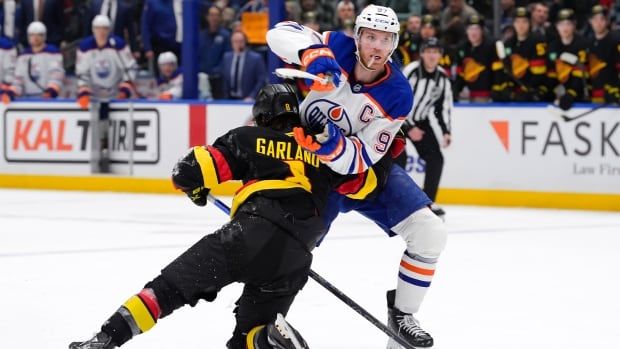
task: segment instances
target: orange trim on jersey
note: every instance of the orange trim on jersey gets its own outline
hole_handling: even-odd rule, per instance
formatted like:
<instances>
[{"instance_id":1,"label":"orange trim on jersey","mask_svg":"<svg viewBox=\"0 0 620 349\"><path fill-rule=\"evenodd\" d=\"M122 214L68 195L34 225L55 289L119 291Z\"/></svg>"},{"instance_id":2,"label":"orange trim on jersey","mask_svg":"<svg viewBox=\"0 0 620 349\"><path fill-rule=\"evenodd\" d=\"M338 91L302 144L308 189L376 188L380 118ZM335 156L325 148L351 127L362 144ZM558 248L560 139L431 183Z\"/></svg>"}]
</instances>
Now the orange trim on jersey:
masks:
<instances>
[{"instance_id":1,"label":"orange trim on jersey","mask_svg":"<svg viewBox=\"0 0 620 349\"><path fill-rule=\"evenodd\" d=\"M324 44L327 45L328 45L329 40L331 35L331 31L328 31L324 33L325 35Z\"/></svg>"},{"instance_id":2,"label":"orange trim on jersey","mask_svg":"<svg viewBox=\"0 0 620 349\"><path fill-rule=\"evenodd\" d=\"M385 75L383 77L376 81L368 84L363 84L367 87L371 87L375 86L388 79L391 74L391 69L389 65L387 64L385 64L386 70L387 70Z\"/></svg>"},{"instance_id":3,"label":"orange trim on jersey","mask_svg":"<svg viewBox=\"0 0 620 349\"><path fill-rule=\"evenodd\" d=\"M358 170L354 173L358 173L362 171L364 162L362 154L362 149L363 145L361 143L358 139L351 137L353 138L350 138L357 150Z\"/></svg>"},{"instance_id":4,"label":"orange trim on jersey","mask_svg":"<svg viewBox=\"0 0 620 349\"><path fill-rule=\"evenodd\" d=\"M433 276L435 272L435 270L418 267L408 263L404 260L401 260L400 265L401 266L406 269L415 273L428 276Z\"/></svg>"}]
</instances>

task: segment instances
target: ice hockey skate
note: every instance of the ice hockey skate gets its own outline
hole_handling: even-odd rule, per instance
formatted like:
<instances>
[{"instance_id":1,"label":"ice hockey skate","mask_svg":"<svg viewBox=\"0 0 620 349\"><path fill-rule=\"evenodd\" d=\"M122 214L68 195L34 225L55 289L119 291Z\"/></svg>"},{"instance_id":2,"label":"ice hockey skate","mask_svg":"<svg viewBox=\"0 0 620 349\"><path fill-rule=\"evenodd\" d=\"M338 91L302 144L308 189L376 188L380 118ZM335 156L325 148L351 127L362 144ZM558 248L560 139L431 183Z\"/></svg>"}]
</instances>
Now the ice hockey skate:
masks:
<instances>
[{"instance_id":1,"label":"ice hockey skate","mask_svg":"<svg viewBox=\"0 0 620 349\"><path fill-rule=\"evenodd\" d=\"M284 317L278 313L275 321L270 323L265 326L257 327L255 332L251 331L248 335L248 348L257 349L308 349L309 347L298 331L293 328L289 323L285 321Z\"/></svg>"},{"instance_id":2,"label":"ice hockey skate","mask_svg":"<svg viewBox=\"0 0 620 349\"><path fill-rule=\"evenodd\" d=\"M69 344L69 349L109 349L118 348L111 341L110 336L103 332L98 332L94 337L87 341L83 342L73 342Z\"/></svg>"},{"instance_id":3,"label":"ice hockey skate","mask_svg":"<svg viewBox=\"0 0 620 349\"><path fill-rule=\"evenodd\" d=\"M433 339L430 334L425 331L420 327L419 322L412 314L402 312L396 308L388 308L388 327L392 329L400 335L404 339L411 344L416 347L428 348L433 346ZM390 339L387 346L387 349L403 349L394 339Z\"/></svg>"}]
</instances>

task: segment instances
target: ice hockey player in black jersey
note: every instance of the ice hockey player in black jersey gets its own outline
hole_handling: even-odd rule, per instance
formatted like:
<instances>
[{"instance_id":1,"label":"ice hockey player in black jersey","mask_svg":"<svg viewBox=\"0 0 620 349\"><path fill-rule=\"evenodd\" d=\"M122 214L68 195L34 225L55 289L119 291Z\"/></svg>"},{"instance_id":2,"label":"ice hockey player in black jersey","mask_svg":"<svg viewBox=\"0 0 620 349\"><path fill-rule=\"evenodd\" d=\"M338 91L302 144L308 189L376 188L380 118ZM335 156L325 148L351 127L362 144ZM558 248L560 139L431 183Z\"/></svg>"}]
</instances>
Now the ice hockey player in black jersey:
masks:
<instances>
[{"instance_id":1,"label":"ice hockey player in black jersey","mask_svg":"<svg viewBox=\"0 0 620 349\"><path fill-rule=\"evenodd\" d=\"M620 83L619 79L620 69L620 38L617 34L609 30L609 25L608 10L601 5L597 5L592 8L590 20L590 24L594 32L594 39L588 42L588 69L591 85L591 101L595 103L620 103Z\"/></svg>"},{"instance_id":2,"label":"ice hockey player in black jersey","mask_svg":"<svg viewBox=\"0 0 620 349\"><path fill-rule=\"evenodd\" d=\"M506 78L503 72L503 64L497 55L494 43L484 36L484 25L483 18L477 15L472 15L466 20L467 40L459 49L456 57L457 73L455 84L455 90L457 97L464 87L469 88L469 100L475 102L488 102L491 98L495 101L504 101L509 99L502 93Z\"/></svg>"},{"instance_id":3,"label":"ice hockey player in black jersey","mask_svg":"<svg viewBox=\"0 0 620 349\"><path fill-rule=\"evenodd\" d=\"M511 95L510 100L515 101L536 101L545 99L549 92L546 83L546 76L547 70L546 61L547 45L543 37L538 34L530 32L530 14L525 7L519 7L515 9L515 18L513 24L516 35L505 42L506 58L504 62L513 79L518 80L518 82L509 79L506 88L508 88Z\"/></svg>"},{"instance_id":4,"label":"ice hockey player in black jersey","mask_svg":"<svg viewBox=\"0 0 620 349\"><path fill-rule=\"evenodd\" d=\"M331 172L322 166L316 155L303 150L293 139L292 128L300 124L297 99L292 89L285 84L266 85L258 94L253 110L257 127L246 126L234 129L216 140L212 146L196 146L175 165L172 176L175 186L185 192L194 203L200 206L205 206L210 189L222 182L235 179L242 180L244 185L234 196L231 211L231 221L212 234L207 235L162 270L160 275L146 284L139 293L129 298L102 326L100 332L88 341L71 343L70 349L106 349L119 347L136 335L151 329L157 321L185 305L195 306L199 300L213 301L222 288L233 282L244 282L245 287L235 309L236 327L226 347L230 349L300 349L308 347L299 334L283 319L298 292L306 283L312 258L311 251L325 231L321 213L332 185Z\"/></svg>"},{"instance_id":5,"label":"ice hockey player in black jersey","mask_svg":"<svg viewBox=\"0 0 620 349\"><path fill-rule=\"evenodd\" d=\"M570 109L575 101L584 101L585 92L585 68L587 51L587 45L585 39L576 32L576 21L573 9L563 9L559 11L556 22L556 28L558 31L558 38L549 44L548 61L548 73L551 83L551 88L557 92L559 107L564 110Z\"/></svg>"}]
</instances>

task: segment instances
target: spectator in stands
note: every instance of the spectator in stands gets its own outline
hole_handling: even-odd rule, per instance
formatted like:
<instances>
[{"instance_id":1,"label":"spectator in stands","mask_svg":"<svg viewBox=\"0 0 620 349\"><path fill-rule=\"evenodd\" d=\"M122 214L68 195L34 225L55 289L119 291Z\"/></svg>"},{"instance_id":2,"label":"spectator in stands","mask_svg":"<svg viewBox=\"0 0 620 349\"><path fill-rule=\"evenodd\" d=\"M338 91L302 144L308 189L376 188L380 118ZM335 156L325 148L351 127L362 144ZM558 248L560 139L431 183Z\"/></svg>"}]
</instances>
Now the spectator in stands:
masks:
<instances>
[{"instance_id":1,"label":"spectator in stands","mask_svg":"<svg viewBox=\"0 0 620 349\"><path fill-rule=\"evenodd\" d=\"M58 48L52 44L46 44L45 40L46 34L46 26L41 22L34 21L27 28L29 47L24 50L18 57L15 72L15 77L12 89L16 96L47 98L56 98L60 92L64 77L63 58Z\"/></svg>"},{"instance_id":2,"label":"spectator in stands","mask_svg":"<svg viewBox=\"0 0 620 349\"><path fill-rule=\"evenodd\" d=\"M28 46L27 27L32 21L39 21L46 25L47 31L46 41L59 47L63 40L64 30L64 0L22 0L21 5L19 25L20 41L24 46Z\"/></svg>"},{"instance_id":3,"label":"spectator in stands","mask_svg":"<svg viewBox=\"0 0 620 349\"><path fill-rule=\"evenodd\" d=\"M346 26L350 31L350 24L354 23L356 15L355 12L355 6L353 2L349 1L342 0L338 2L336 9L337 14L335 23L334 28L335 31L344 31Z\"/></svg>"},{"instance_id":4,"label":"spectator in stands","mask_svg":"<svg viewBox=\"0 0 620 349\"><path fill-rule=\"evenodd\" d=\"M472 15L466 20L467 42L460 47L457 57L457 74L455 88L457 95L466 87L469 91L469 100L475 102L489 102L491 98L496 101L503 101L507 100L505 95L499 94L504 91L500 88L505 84L505 76L503 72L503 66L497 55L494 42L485 37L484 32L484 23L482 18L478 15Z\"/></svg>"},{"instance_id":5,"label":"spectator in stands","mask_svg":"<svg viewBox=\"0 0 620 349\"><path fill-rule=\"evenodd\" d=\"M231 44L233 51L225 53L223 61L224 83L227 98L232 99L237 99L245 101L253 101L259 91L266 83L268 78L265 63L261 55L247 48L247 37L243 32L239 31L232 34L231 40Z\"/></svg>"},{"instance_id":6,"label":"spectator in stands","mask_svg":"<svg viewBox=\"0 0 620 349\"><path fill-rule=\"evenodd\" d=\"M420 16L422 13L423 5L422 0L392 0L389 5L397 14L402 15L415 15Z\"/></svg>"},{"instance_id":7,"label":"spectator in stands","mask_svg":"<svg viewBox=\"0 0 620 349\"><path fill-rule=\"evenodd\" d=\"M501 10L501 16L500 25L503 25L507 27L512 27L512 25L515 15L515 9L516 7L515 0L501 0L500 4Z\"/></svg>"},{"instance_id":8,"label":"spectator in stands","mask_svg":"<svg viewBox=\"0 0 620 349\"><path fill-rule=\"evenodd\" d=\"M319 25L319 32L320 32L332 29L333 17L333 9L323 5L319 0L301 0L301 8L304 15L308 14L309 17L312 16L314 17L314 21ZM310 15L311 12L314 15ZM310 21L310 18L306 19Z\"/></svg>"},{"instance_id":9,"label":"spectator in stands","mask_svg":"<svg viewBox=\"0 0 620 349\"><path fill-rule=\"evenodd\" d=\"M222 27L232 32L233 26L233 24L236 20L237 13L235 9L231 7L225 7L221 9L222 15Z\"/></svg>"},{"instance_id":10,"label":"spectator in stands","mask_svg":"<svg viewBox=\"0 0 620 349\"><path fill-rule=\"evenodd\" d=\"M137 41L137 26L135 22L135 3L130 0L94 0L90 3L89 16L85 20L90 24L95 16L100 14L105 15L110 19L111 23L112 33L124 39L129 43L131 51L137 60L140 56L140 48ZM85 35L91 35L91 29L90 25L83 26L88 29Z\"/></svg>"},{"instance_id":11,"label":"spectator in stands","mask_svg":"<svg viewBox=\"0 0 620 349\"><path fill-rule=\"evenodd\" d=\"M15 28L16 30L16 19L17 7L16 0L5 0L0 3L3 6L0 6L0 37L11 38L13 41L16 37Z\"/></svg>"},{"instance_id":12,"label":"spectator in stands","mask_svg":"<svg viewBox=\"0 0 620 349\"><path fill-rule=\"evenodd\" d=\"M551 79L553 90L558 91L558 106L564 110L570 109L575 101L583 101L585 96L586 83L585 78L585 68L587 53L587 43L580 35L576 33L576 18L572 9L561 9L558 14L556 24L556 28L558 32L558 38L549 44L549 53L548 57L549 75Z\"/></svg>"},{"instance_id":13,"label":"spectator in stands","mask_svg":"<svg viewBox=\"0 0 620 349\"><path fill-rule=\"evenodd\" d=\"M550 42L555 35L554 30L550 24L549 19L549 7L543 2L535 2L530 5L531 19L531 32L540 35L544 37L546 42Z\"/></svg>"},{"instance_id":14,"label":"spectator in stands","mask_svg":"<svg viewBox=\"0 0 620 349\"><path fill-rule=\"evenodd\" d=\"M395 54L398 59L396 62L404 66L418 59L418 53L421 42L420 29L421 31L421 18L417 15L410 15L408 18L405 29L402 35L400 35L399 44L395 53Z\"/></svg>"},{"instance_id":15,"label":"spectator in stands","mask_svg":"<svg viewBox=\"0 0 620 349\"><path fill-rule=\"evenodd\" d=\"M218 99L225 98L226 94L223 88L223 75L222 66L224 53L231 50L230 41L230 32L226 29L222 27L222 23L221 10L215 6L210 6L207 12L207 27L200 32L199 39L200 71L205 73L209 76L209 80L212 90L213 98Z\"/></svg>"},{"instance_id":16,"label":"spectator in stands","mask_svg":"<svg viewBox=\"0 0 620 349\"><path fill-rule=\"evenodd\" d=\"M453 48L461 44L465 38L465 20L477 14L476 10L464 3L464 0L449 0L448 5L444 10L441 17L441 28L445 45L449 48Z\"/></svg>"},{"instance_id":17,"label":"spectator in stands","mask_svg":"<svg viewBox=\"0 0 620 349\"><path fill-rule=\"evenodd\" d=\"M442 12L443 7L442 0L426 0L424 5L423 14L427 14L432 16L437 19L441 18Z\"/></svg>"},{"instance_id":18,"label":"spectator in stands","mask_svg":"<svg viewBox=\"0 0 620 349\"><path fill-rule=\"evenodd\" d=\"M180 57L183 34L182 29L182 0L145 0L141 20L141 32L145 54L147 59L153 59L163 52L168 51L172 51L178 57Z\"/></svg>"},{"instance_id":19,"label":"spectator in stands","mask_svg":"<svg viewBox=\"0 0 620 349\"><path fill-rule=\"evenodd\" d=\"M302 22L301 24L317 32L321 32L321 27L317 19L317 15L316 12L304 12L302 18Z\"/></svg>"},{"instance_id":20,"label":"spectator in stands","mask_svg":"<svg viewBox=\"0 0 620 349\"><path fill-rule=\"evenodd\" d=\"M286 15L286 20L291 21L293 21L299 23L301 22L301 7L298 0L287 0L285 1Z\"/></svg>"}]
</instances>

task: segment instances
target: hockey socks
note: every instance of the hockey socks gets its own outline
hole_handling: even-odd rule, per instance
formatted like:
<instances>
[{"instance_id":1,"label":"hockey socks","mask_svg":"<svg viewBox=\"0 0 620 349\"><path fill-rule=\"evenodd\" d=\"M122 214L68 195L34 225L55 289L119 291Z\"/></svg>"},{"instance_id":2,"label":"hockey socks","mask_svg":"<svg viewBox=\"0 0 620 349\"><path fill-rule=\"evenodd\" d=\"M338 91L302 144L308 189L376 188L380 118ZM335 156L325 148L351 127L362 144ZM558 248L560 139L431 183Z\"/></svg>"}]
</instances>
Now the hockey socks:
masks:
<instances>
[{"instance_id":1,"label":"hockey socks","mask_svg":"<svg viewBox=\"0 0 620 349\"><path fill-rule=\"evenodd\" d=\"M434 275L436 263L436 260L431 260L418 257L412 258L405 252L402 257L399 268L398 281L394 302L394 306L401 311L412 314L418 311Z\"/></svg>"},{"instance_id":2,"label":"hockey socks","mask_svg":"<svg viewBox=\"0 0 620 349\"><path fill-rule=\"evenodd\" d=\"M134 336L150 330L156 323L161 314L161 310L158 302L153 290L149 288L145 288L137 294L128 299L106 322L100 329L112 338L112 342L118 346L120 346L129 340Z\"/></svg>"}]
</instances>

